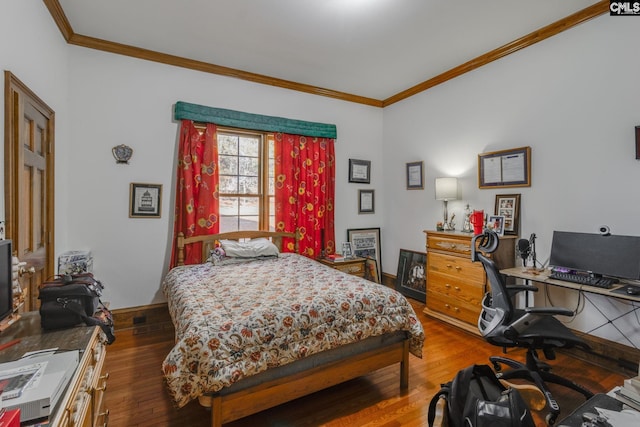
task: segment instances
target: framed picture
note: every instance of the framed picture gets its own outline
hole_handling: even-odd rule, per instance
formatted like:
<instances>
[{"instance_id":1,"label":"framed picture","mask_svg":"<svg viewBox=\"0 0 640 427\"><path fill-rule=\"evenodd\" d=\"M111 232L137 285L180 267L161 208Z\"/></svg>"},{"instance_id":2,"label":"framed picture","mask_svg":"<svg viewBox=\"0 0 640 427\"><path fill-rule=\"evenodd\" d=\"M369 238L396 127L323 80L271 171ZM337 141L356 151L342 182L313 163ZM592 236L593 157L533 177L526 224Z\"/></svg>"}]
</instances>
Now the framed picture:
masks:
<instances>
[{"instance_id":1,"label":"framed picture","mask_svg":"<svg viewBox=\"0 0 640 427\"><path fill-rule=\"evenodd\" d=\"M130 190L129 217L134 218L160 218L161 210L162 184L157 184L130 183Z\"/></svg>"},{"instance_id":2,"label":"framed picture","mask_svg":"<svg viewBox=\"0 0 640 427\"><path fill-rule=\"evenodd\" d=\"M495 209L494 211L495 215L504 216L504 234L509 235L518 235L519 231L520 215L520 194L504 194L495 196Z\"/></svg>"},{"instance_id":3,"label":"framed picture","mask_svg":"<svg viewBox=\"0 0 640 427\"><path fill-rule=\"evenodd\" d=\"M343 242L342 245L342 254L345 259L350 259L354 257L352 246L350 242Z\"/></svg>"},{"instance_id":4,"label":"framed picture","mask_svg":"<svg viewBox=\"0 0 640 427\"><path fill-rule=\"evenodd\" d=\"M381 283L379 272L377 268L376 260L368 257L365 261L365 271L364 278L370 281L377 283Z\"/></svg>"},{"instance_id":5,"label":"framed picture","mask_svg":"<svg viewBox=\"0 0 640 427\"><path fill-rule=\"evenodd\" d=\"M368 213L375 213L374 206L374 190L363 190L359 190L359 195L358 212L359 214Z\"/></svg>"},{"instance_id":6,"label":"framed picture","mask_svg":"<svg viewBox=\"0 0 640 427\"><path fill-rule=\"evenodd\" d=\"M373 260L375 265L373 266L365 264L365 267L369 267L365 272L365 277L368 271L372 278L371 280L377 283L381 283L381 251L380 228L361 228L357 229L347 229L347 240L351 243L353 250L354 256ZM372 270L375 266L375 271Z\"/></svg>"},{"instance_id":7,"label":"framed picture","mask_svg":"<svg viewBox=\"0 0 640 427\"><path fill-rule=\"evenodd\" d=\"M351 159L349 159L349 182L354 183L361 183L370 184L370 177L371 161Z\"/></svg>"},{"instance_id":8,"label":"framed picture","mask_svg":"<svg viewBox=\"0 0 640 427\"><path fill-rule=\"evenodd\" d=\"M636 159L640 159L640 126L636 126L635 129L635 139L636 145L635 143L636 151Z\"/></svg>"},{"instance_id":9,"label":"framed picture","mask_svg":"<svg viewBox=\"0 0 640 427\"><path fill-rule=\"evenodd\" d=\"M487 222L486 228L494 231L500 236L504 236L504 231L505 217L500 215L490 215Z\"/></svg>"},{"instance_id":10,"label":"framed picture","mask_svg":"<svg viewBox=\"0 0 640 427\"><path fill-rule=\"evenodd\" d=\"M424 189L423 174L423 162L419 160L419 162L406 163L406 170L407 190L419 189Z\"/></svg>"},{"instance_id":11,"label":"framed picture","mask_svg":"<svg viewBox=\"0 0 640 427\"><path fill-rule=\"evenodd\" d=\"M480 189L486 188L507 187L526 187L531 186L531 147L522 147L514 149L491 152L478 155L478 180Z\"/></svg>"},{"instance_id":12,"label":"framed picture","mask_svg":"<svg viewBox=\"0 0 640 427\"><path fill-rule=\"evenodd\" d=\"M418 252L402 249L400 249L396 285L396 290L405 295L418 300L422 302L426 302L426 253Z\"/></svg>"}]
</instances>

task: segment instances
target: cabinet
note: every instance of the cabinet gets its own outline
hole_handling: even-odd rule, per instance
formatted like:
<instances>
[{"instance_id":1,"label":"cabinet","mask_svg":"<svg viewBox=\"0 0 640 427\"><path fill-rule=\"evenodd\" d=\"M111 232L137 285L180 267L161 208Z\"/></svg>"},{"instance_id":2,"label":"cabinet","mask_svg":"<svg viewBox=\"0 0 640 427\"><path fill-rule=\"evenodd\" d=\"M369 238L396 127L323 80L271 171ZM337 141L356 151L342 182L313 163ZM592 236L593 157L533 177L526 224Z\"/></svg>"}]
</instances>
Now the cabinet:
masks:
<instances>
[{"instance_id":1,"label":"cabinet","mask_svg":"<svg viewBox=\"0 0 640 427\"><path fill-rule=\"evenodd\" d=\"M481 303L488 286L485 272L481 263L471 261L471 241L474 235L470 233L425 230L427 259L426 272L426 306L423 313L442 320L471 332L478 334L477 321L481 311ZM491 256L499 269L509 268L515 266L515 246L516 236L501 236L498 249Z\"/></svg>"},{"instance_id":2,"label":"cabinet","mask_svg":"<svg viewBox=\"0 0 640 427\"><path fill-rule=\"evenodd\" d=\"M100 328L96 326L80 326L63 330L49 331L43 331L40 326L40 317L38 312L28 312L22 314L21 318L4 331L0 340L0 345L20 338L20 343L7 348L0 353L0 362L6 362L20 358L25 352L51 348L56 348L71 350L79 349L81 357L77 367L66 389L49 418L48 426L59 427L83 427L106 426L108 422L108 415L109 411L104 408L104 395L109 374L103 373L106 354L106 340Z\"/></svg>"},{"instance_id":3,"label":"cabinet","mask_svg":"<svg viewBox=\"0 0 640 427\"><path fill-rule=\"evenodd\" d=\"M342 261L335 262L321 258L317 260L323 264L346 273L360 277L365 277L365 259L363 258L346 259Z\"/></svg>"}]
</instances>

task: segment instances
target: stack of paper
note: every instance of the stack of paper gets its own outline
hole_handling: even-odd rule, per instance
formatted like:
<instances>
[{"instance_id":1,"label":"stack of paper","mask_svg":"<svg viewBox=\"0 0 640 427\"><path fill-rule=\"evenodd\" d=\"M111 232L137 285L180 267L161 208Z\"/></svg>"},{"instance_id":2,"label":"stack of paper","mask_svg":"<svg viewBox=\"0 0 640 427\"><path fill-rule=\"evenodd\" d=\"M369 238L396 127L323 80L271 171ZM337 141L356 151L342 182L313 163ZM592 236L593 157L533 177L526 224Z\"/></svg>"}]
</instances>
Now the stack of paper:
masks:
<instances>
[{"instance_id":1,"label":"stack of paper","mask_svg":"<svg viewBox=\"0 0 640 427\"><path fill-rule=\"evenodd\" d=\"M640 411L640 375L629 379L625 379L622 387L615 391L615 395L618 400L634 409Z\"/></svg>"}]
</instances>

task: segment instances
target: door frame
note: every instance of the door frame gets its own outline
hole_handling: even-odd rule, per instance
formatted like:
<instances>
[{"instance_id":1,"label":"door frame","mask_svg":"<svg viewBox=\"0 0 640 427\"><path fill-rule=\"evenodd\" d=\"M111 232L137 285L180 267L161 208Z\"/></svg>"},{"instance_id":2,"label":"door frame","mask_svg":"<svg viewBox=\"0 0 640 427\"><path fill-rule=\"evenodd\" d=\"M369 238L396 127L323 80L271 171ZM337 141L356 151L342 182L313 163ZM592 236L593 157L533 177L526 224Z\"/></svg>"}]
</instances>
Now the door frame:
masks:
<instances>
[{"instance_id":1,"label":"door frame","mask_svg":"<svg viewBox=\"0 0 640 427\"><path fill-rule=\"evenodd\" d=\"M4 184L5 214L5 224L6 238L15 240L18 232L18 196L14 190L20 171L17 166L18 158L18 146L21 129L17 129L14 125L16 116L22 113L25 99L29 99L30 103L40 111L48 120L47 131L49 135L49 144L46 148L46 193L45 208L48 231L45 237L46 258L43 272L45 278L54 274L55 270L54 258L55 236L54 210L55 206L54 158L55 126L55 112L30 89L9 71L5 70L5 88L4 92L5 106L5 130L4 134L5 144L4 161L5 165Z\"/></svg>"}]
</instances>

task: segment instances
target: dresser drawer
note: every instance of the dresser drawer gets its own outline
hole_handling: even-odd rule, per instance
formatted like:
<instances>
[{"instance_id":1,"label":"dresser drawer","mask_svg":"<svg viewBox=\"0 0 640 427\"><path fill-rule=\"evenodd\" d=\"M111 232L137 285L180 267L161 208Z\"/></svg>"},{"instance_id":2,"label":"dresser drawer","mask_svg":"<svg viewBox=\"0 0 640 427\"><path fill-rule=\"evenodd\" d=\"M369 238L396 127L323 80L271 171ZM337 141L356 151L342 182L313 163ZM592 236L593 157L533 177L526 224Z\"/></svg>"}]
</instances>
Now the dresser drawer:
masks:
<instances>
[{"instance_id":1,"label":"dresser drawer","mask_svg":"<svg viewBox=\"0 0 640 427\"><path fill-rule=\"evenodd\" d=\"M465 302L436 292L432 292L430 288L427 288L426 305L429 309L446 315L453 318L458 319L466 323L473 325L477 324L478 319L481 311L481 306Z\"/></svg>"},{"instance_id":2,"label":"dresser drawer","mask_svg":"<svg viewBox=\"0 0 640 427\"><path fill-rule=\"evenodd\" d=\"M484 284L486 279L484 269L480 263L473 263L470 259L437 253L427 253L427 274L438 273L451 275L459 281L463 281Z\"/></svg>"},{"instance_id":3,"label":"dresser drawer","mask_svg":"<svg viewBox=\"0 0 640 427\"><path fill-rule=\"evenodd\" d=\"M437 235L429 235L427 238L427 252L430 250L436 250L450 252L448 253L463 255L470 259L471 249L471 240L467 238L460 238Z\"/></svg>"},{"instance_id":4,"label":"dresser drawer","mask_svg":"<svg viewBox=\"0 0 640 427\"><path fill-rule=\"evenodd\" d=\"M432 273L429 277L429 290L435 293L441 294L444 297L448 297L474 305L479 306L485 293L485 287L483 283L460 281L456 280L452 280L452 276L436 273Z\"/></svg>"}]
</instances>

